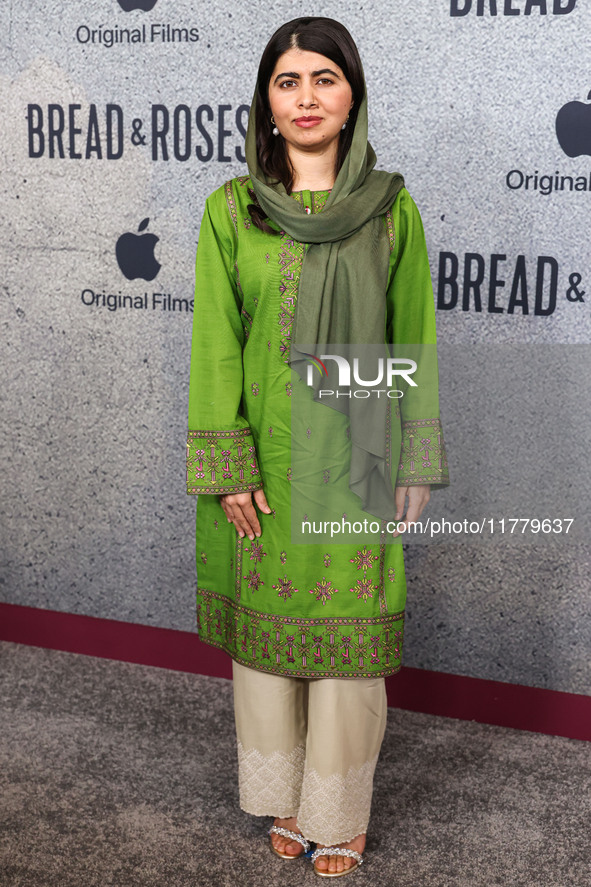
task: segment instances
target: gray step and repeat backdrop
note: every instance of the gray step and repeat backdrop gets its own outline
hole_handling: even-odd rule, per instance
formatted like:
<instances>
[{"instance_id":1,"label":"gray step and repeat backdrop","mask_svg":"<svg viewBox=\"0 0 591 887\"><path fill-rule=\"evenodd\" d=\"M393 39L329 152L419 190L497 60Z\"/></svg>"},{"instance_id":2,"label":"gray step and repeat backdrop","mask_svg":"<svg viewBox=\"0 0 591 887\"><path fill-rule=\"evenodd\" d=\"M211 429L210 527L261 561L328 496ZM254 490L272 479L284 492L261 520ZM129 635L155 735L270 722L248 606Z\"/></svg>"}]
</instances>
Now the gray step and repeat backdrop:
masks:
<instances>
[{"instance_id":1,"label":"gray step and repeat backdrop","mask_svg":"<svg viewBox=\"0 0 591 887\"><path fill-rule=\"evenodd\" d=\"M258 58L272 31L295 15L292 3L240 4L186 0L5 1L0 8L0 129L3 190L0 316L2 331L2 599L6 602L194 631L194 502L184 494L184 464L194 257L205 195L243 171L243 140ZM368 81L371 140L383 168L400 170L424 217L437 307L444 426L453 486L432 496L429 531L407 542L408 612L407 665L586 694L590 686L589 412L591 263L589 245L591 186L591 70L589 66L590 0L397 0L364 6L346 0L296 12L329 15L345 22L359 43Z\"/></svg>"}]
</instances>

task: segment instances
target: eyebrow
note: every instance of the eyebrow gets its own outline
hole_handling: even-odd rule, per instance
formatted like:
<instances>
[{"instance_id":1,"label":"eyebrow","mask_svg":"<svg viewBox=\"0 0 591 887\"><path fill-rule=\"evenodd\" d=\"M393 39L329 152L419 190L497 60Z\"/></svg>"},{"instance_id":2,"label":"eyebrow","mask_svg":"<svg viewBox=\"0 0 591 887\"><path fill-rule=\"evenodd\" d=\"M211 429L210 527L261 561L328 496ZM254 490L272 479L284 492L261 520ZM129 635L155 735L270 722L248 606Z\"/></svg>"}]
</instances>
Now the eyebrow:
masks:
<instances>
[{"instance_id":1,"label":"eyebrow","mask_svg":"<svg viewBox=\"0 0 591 887\"><path fill-rule=\"evenodd\" d=\"M297 80L301 79L301 75L296 72L284 72L277 75L274 79L273 83L275 83L281 78L286 77ZM337 78L337 79L341 79L337 73L331 69L326 68L311 72L311 77L316 77L322 74L328 73Z\"/></svg>"}]
</instances>

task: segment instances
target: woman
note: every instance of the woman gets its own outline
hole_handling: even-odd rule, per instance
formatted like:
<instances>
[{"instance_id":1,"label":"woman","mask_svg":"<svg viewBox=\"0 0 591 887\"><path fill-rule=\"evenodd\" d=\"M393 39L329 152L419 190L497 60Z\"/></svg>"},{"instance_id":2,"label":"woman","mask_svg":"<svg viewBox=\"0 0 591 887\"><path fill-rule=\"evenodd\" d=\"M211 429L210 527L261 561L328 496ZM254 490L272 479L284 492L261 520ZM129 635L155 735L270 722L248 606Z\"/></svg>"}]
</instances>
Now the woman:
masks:
<instances>
[{"instance_id":1,"label":"woman","mask_svg":"<svg viewBox=\"0 0 591 887\"><path fill-rule=\"evenodd\" d=\"M342 24L326 18L299 18L282 26L272 37L261 59L246 141L249 174L226 183L208 198L199 236L189 410L188 493L201 495L197 511L198 623L201 639L232 655L241 808L255 815L274 816L270 848L285 860L299 858L315 841L314 870L323 877L350 874L362 861L376 764L387 721L384 677L399 670L406 589L401 545L385 522L392 517L416 520L429 498L430 486L448 483L437 401L437 366L433 356L420 363L401 400L341 398L327 406L307 370L329 343L409 344L433 350L435 339L433 295L421 219L399 175L374 171L375 156L367 140L366 92L361 62L354 42ZM361 539L309 542L293 535L294 526L311 516L301 502L309 500L311 509L344 505L342 518L361 513L379 518L379 532Z\"/></svg>"}]
</instances>

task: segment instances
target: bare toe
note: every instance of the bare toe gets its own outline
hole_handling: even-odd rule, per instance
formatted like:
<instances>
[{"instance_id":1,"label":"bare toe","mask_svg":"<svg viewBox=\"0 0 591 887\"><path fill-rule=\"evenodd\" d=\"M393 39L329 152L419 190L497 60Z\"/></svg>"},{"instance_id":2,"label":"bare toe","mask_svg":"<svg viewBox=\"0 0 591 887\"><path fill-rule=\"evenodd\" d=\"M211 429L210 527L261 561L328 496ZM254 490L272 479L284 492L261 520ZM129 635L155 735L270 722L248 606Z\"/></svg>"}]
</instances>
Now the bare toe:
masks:
<instances>
[{"instance_id":1,"label":"bare toe","mask_svg":"<svg viewBox=\"0 0 591 887\"><path fill-rule=\"evenodd\" d=\"M320 856L316 859L315 864L318 871L325 872L332 874L338 874L348 870L357 864L356 860L346 855L335 854L328 856ZM349 842L339 842L337 846L347 849L355 850L359 853L363 853L365 846L365 834L361 834ZM318 844L318 849L324 849L327 845Z\"/></svg>"},{"instance_id":2,"label":"bare toe","mask_svg":"<svg viewBox=\"0 0 591 887\"><path fill-rule=\"evenodd\" d=\"M272 846L280 853L296 857L302 854L303 844L275 832L271 834ZM273 825L279 827L300 833L297 824L297 820L294 816L290 818L276 818Z\"/></svg>"}]
</instances>

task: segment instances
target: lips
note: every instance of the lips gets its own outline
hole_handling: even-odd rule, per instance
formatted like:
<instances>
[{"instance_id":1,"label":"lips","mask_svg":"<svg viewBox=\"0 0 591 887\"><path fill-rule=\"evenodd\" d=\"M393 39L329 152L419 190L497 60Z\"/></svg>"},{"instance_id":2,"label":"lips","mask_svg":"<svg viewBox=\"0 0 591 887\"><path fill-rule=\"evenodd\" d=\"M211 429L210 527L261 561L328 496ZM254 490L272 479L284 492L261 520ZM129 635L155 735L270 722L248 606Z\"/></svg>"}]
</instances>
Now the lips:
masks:
<instances>
[{"instance_id":1,"label":"lips","mask_svg":"<svg viewBox=\"0 0 591 887\"><path fill-rule=\"evenodd\" d=\"M322 118L318 117L311 116L307 117L301 117L294 120L295 124L301 127L307 128L318 124L322 122Z\"/></svg>"}]
</instances>

